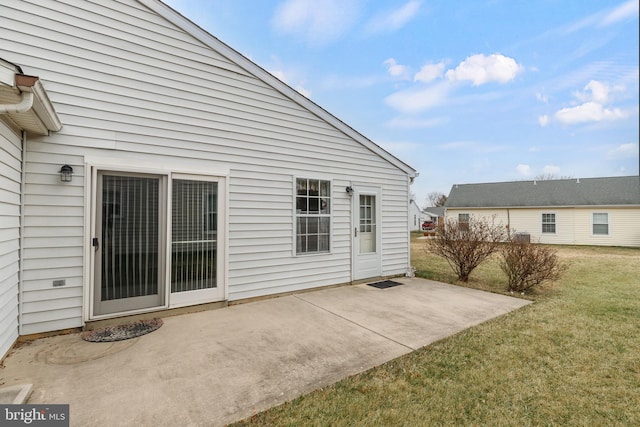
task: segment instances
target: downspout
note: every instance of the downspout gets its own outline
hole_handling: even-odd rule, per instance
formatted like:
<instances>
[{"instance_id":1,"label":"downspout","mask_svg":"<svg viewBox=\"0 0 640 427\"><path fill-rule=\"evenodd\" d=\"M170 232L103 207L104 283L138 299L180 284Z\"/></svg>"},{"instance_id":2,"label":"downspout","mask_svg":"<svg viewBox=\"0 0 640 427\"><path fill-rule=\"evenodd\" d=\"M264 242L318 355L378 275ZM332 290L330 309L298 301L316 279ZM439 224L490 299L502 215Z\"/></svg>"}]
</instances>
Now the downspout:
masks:
<instances>
[{"instance_id":1,"label":"downspout","mask_svg":"<svg viewBox=\"0 0 640 427\"><path fill-rule=\"evenodd\" d=\"M21 145L21 172L20 195L19 233L19 237L18 284L18 336L23 335L23 289L24 267L24 241L25 237L24 233L25 215L26 181L26 161L27 139L27 133L24 129L22 132Z\"/></svg>"},{"instance_id":2,"label":"downspout","mask_svg":"<svg viewBox=\"0 0 640 427\"><path fill-rule=\"evenodd\" d=\"M29 92L22 92L22 97L20 102L12 104L0 104L0 114L23 113L28 112L33 106L33 101L34 97L33 93Z\"/></svg>"}]
</instances>

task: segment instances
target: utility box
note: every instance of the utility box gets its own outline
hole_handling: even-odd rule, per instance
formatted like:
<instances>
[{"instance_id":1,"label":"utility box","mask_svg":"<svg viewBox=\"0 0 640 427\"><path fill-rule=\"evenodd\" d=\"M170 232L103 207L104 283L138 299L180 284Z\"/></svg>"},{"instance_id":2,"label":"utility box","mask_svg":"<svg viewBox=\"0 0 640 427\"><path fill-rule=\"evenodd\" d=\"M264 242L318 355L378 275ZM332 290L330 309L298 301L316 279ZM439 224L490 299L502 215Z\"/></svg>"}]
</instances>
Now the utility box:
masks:
<instances>
[{"instance_id":1,"label":"utility box","mask_svg":"<svg viewBox=\"0 0 640 427\"><path fill-rule=\"evenodd\" d=\"M513 241L517 243L530 243L531 239L531 237L529 233L523 232L516 232L513 237Z\"/></svg>"}]
</instances>

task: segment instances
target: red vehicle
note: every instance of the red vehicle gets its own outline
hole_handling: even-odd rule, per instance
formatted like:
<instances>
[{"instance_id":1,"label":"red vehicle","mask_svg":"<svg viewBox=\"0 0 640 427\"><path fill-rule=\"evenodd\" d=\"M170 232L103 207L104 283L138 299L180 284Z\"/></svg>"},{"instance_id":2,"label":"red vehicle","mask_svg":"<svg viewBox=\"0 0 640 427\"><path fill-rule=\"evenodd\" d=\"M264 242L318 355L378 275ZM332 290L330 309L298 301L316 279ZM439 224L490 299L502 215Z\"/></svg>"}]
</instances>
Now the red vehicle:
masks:
<instances>
[{"instance_id":1,"label":"red vehicle","mask_svg":"<svg viewBox=\"0 0 640 427\"><path fill-rule=\"evenodd\" d=\"M423 229L421 230L431 230L435 229L436 225L434 221L429 220L425 220L422 224L421 228Z\"/></svg>"}]
</instances>

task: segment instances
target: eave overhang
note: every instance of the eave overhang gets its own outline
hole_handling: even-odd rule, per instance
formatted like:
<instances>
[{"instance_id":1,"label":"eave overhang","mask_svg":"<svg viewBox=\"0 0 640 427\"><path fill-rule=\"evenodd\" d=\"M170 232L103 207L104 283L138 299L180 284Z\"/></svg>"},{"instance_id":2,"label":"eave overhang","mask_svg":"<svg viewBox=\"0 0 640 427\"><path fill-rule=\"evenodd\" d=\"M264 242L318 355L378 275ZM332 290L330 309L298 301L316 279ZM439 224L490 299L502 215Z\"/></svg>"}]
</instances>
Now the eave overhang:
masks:
<instances>
[{"instance_id":1,"label":"eave overhang","mask_svg":"<svg viewBox=\"0 0 640 427\"><path fill-rule=\"evenodd\" d=\"M5 61L0 61L0 116L9 120L21 129L35 134L46 135L51 131L59 131L62 126L61 122L39 78L34 76L25 75L20 72L19 68Z\"/></svg>"}]
</instances>

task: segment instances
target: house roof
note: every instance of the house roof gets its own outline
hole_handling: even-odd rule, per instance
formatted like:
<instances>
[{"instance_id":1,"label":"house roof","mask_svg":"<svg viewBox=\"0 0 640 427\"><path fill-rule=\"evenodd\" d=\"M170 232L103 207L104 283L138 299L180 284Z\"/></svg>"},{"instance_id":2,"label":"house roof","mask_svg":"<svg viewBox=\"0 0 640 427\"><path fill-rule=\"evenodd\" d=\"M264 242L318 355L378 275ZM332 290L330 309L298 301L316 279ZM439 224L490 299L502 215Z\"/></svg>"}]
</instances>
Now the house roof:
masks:
<instances>
[{"instance_id":1,"label":"house roof","mask_svg":"<svg viewBox=\"0 0 640 427\"><path fill-rule=\"evenodd\" d=\"M432 216L436 216L440 217L444 216L444 207L428 207L423 210L423 213L427 214L431 214Z\"/></svg>"},{"instance_id":2,"label":"house roof","mask_svg":"<svg viewBox=\"0 0 640 427\"><path fill-rule=\"evenodd\" d=\"M415 169L397 158L373 142L285 83L229 46L224 43L172 8L159 0L139 0L137 1L155 12L212 49L224 56L249 73L269 85L282 94L318 116L348 136L360 143L368 149L406 173L412 179L418 175Z\"/></svg>"},{"instance_id":3,"label":"house roof","mask_svg":"<svg viewBox=\"0 0 640 427\"><path fill-rule=\"evenodd\" d=\"M640 206L640 176L624 176L622 177L612 177L508 182L469 184L462 184L453 186L445 204L446 208L538 207L591 206Z\"/></svg>"}]
</instances>

